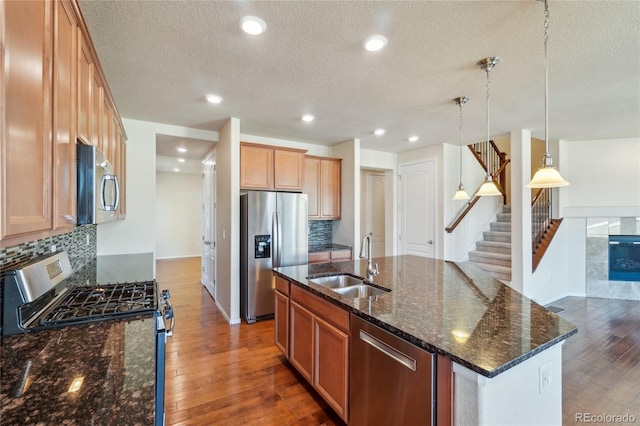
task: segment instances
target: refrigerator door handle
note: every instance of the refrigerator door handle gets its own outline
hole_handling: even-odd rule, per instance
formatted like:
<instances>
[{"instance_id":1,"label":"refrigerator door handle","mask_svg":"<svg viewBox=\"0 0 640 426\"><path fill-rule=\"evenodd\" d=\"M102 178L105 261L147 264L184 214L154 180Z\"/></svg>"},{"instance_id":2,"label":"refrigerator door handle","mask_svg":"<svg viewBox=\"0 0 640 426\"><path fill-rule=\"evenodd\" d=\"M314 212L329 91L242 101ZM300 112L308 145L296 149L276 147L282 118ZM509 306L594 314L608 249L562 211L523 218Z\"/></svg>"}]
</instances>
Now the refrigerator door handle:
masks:
<instances>
[{"instance_id":1,"label":"refrigerator door handle","mask_svg":"<svg viewBox=\"0 0 640 426\"><path fill-rule=\"evenodd\" d=\"M279 228L278 212L273 212L272 217L272 234L273 238L272 267L279 267L280 263Z\"/></svg>"}]
</instances>

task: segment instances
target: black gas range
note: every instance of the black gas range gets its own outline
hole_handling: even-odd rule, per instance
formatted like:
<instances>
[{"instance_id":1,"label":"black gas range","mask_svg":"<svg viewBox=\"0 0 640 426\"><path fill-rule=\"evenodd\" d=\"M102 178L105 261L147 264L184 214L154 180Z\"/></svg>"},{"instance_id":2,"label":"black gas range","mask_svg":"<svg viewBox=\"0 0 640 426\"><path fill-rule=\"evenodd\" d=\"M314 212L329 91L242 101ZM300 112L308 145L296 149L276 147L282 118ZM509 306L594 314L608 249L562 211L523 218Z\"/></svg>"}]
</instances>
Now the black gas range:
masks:
<instances>
[{"instance_id":1,"label":"black gas range","mask_svg":"<svg viewBox=\"0 0 640 426\"><path fill-rule=\"evenodd\" d=\"M88 277L73 273L66 251L39 257L15 270L6 272L4 280L3 315L2 334L6 336L30 333L46 330L75 326L97 322L128 318L132 320L150 318L156 322L155 357L156 385L155 383L155 425L164 425L164 374L166 338L172 335L175 320L168 290L159 291L156 280L150 280L126 282L98 283L96 277Z\"/></svg>"}]
</instances>

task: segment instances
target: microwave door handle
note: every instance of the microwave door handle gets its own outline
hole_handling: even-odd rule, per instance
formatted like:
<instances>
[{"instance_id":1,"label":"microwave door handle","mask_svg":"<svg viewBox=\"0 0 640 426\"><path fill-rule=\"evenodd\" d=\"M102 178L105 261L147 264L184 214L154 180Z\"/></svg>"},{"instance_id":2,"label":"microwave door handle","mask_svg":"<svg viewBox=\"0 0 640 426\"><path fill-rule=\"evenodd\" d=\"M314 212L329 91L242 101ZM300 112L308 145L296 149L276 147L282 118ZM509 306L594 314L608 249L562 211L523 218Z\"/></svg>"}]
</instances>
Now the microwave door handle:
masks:
<instances>
[{"instance_id":1,"label":"microwave door handle","mask_svg":"<svg viewBox=\"0 0 640 426\"><path fill-rule=\"evenodd\" d=\"M116 211L119 201L119 185L116 175L110 175L106 174L102 176L101 184L100 199L101 206L103 211ZM115 199L113 204L107 205L105 201L106 199L105 191L106 191L106 181L113 181L115 188Z\"/></svg>"}]
</instances>

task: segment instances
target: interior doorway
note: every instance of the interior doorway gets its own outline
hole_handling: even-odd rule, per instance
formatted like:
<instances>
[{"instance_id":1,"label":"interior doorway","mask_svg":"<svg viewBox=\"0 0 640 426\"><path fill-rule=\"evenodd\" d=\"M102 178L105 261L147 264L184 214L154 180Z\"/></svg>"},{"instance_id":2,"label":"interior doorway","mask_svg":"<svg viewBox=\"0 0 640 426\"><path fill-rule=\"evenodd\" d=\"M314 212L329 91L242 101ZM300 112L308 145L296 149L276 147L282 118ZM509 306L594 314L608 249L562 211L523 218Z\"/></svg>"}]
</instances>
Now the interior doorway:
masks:
<instances>
[{"instance_id":1,"label":"interior doorway","mask_svg":"<svg viewBox=\"0 0 640 426\"><path fill-rule=\"evenodd\" d=\"M400 166L400 200L399 207L401 229L399 236L400 253L405 254L411 254L428 257L435 257L435 218L437 203L435 186L436 182L436 169L435 160L429 160Z\"/></svg>"},{"instance_id":2,"label":"interior doorway","mask_svg":"<svg viewBox=\"0 0 640 426\"><path fill-rule=\"evenodd\" d=\"M217 300L216 287L216 242L215 238L216 234L216 155L215 150L203 160L202 204L202 283L214 300Z\"/></svg>"},{"instance_id":3,"label":"interior doorway","mask_svg":"<svg viewBox=\"0 0 640 426\"><path fill-rule=\"evenodd\" d=\"M388 180L387 172L383 170L361 169L361 212L360 227L362 236L369 235L372 243L372 257L383 257L388 253L387 248L388 239L387 234L388 229L387 222L390 218L387 212Z\"/></svg>"}]
</instances>

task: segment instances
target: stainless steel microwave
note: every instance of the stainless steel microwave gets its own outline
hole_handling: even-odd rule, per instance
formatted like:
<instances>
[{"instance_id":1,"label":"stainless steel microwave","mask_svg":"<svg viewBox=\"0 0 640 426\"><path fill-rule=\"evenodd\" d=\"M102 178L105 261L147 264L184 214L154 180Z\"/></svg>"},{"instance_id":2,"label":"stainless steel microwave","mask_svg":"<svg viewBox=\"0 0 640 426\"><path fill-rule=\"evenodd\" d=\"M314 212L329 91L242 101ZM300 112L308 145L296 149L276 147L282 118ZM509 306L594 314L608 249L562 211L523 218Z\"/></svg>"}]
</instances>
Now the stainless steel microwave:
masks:
<instances>
[{"instance_id":1,"label":"stainless steel microwave","mask_svg":"<svg viewBox=\"0 0 640 426\"><path fill-rule=\"evenodd\" d=\"M117 211L119 204L119 182L112 165L104 155L94 146L77 143L77 211L78 225L89 224L97 224L117 219Z\"/></svg>"}]
</instances>

